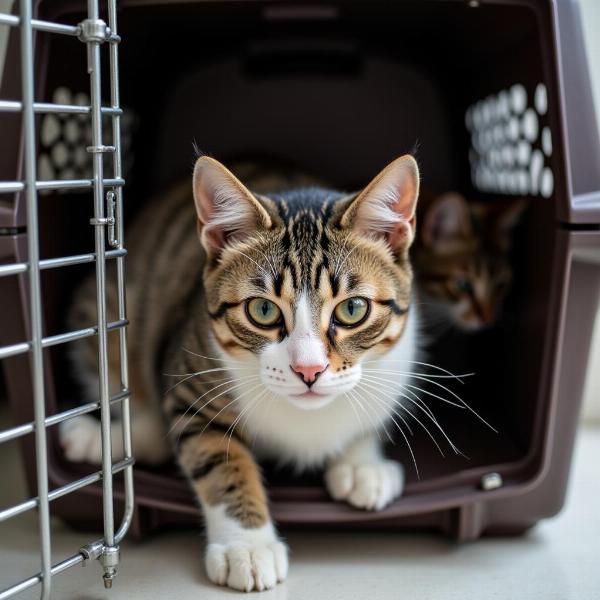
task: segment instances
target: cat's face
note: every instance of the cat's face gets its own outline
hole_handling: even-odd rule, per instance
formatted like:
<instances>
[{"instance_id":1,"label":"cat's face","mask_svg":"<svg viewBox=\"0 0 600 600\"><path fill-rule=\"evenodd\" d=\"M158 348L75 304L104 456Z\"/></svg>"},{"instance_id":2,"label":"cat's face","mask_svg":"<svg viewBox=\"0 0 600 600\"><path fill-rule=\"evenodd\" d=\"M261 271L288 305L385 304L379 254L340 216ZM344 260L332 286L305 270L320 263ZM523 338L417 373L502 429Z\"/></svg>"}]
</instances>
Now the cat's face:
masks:
<instances>
[{"instance_id":1,"label":"cat's face","mask_svg":"<svg viewBox=\"0 0 600 600\"><path fill-rule=\"evenodd\" d=\"M492 325L500 315L504 301L512 283L512 270L509 259L512 229L518 221L525 205L522 201L488 205L480 203L468 203L461 195L451 193L438 197L422 210L418 244L415 248L414 257L420 287L425 296L422 301L438 311L440 319L465 331L477 331Z\"/></svg>"},{"instance_id":2,"label":"cat's face","mask_svg":"<svg viewBox=\"0 0 600 600\"><path fill-rule=\"evenodd\" d=\"M318 189L307 189L271 197L251 195L235 177L212 159L200 158L195 171L195 197L198 210L200 236L208 256L204 279L210 322L215 339L225 354L246 368L255 368L265 389L301 408L312 409L323 407L336 397L349 392L361 379L361 362L389 350L402 336L409 308L412 276L407 253L414 234L414 213L418 189L418 170L412 157L404 157L391 164L363 192L352 196Z\"/></svg>"}]
</instances>

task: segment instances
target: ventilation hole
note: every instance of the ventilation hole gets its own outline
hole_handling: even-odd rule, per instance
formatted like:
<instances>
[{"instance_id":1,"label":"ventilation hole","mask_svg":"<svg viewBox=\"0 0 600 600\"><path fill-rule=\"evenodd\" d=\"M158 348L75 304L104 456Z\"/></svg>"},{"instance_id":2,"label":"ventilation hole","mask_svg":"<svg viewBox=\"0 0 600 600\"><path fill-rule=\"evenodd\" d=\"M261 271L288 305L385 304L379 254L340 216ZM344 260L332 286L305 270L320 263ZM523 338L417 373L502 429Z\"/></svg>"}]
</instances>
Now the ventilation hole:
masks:
<instances>
[{"instance_id":1,"label":"ventilation hole","mask_svg":"<svg viewBox=\"0 0 600 600\"><path fill-rule=\"evenodd\" d=\"M494 141L497 145L503 143L504 139L504 128L500 125L496 125L493 130L493 135Z\"/></svg>"},{"instance_id":2,"label":"ventilation hole","mask_svg":"<svg viewBox=\"0 0 600 600\"><path fill-rule=\"evenodd\" d=\"M485 146L483 147L487 150L492 148L494 143L493 131L490 127L484 131Z\"/></svg>"},{"instance_id":3,"label":"ventilation hole","mask_svg":"<svg viewBox=\"0 0 600 600\"><path fill-rule=\"evenodd\" d=\"M531 145L526 141L522 140L517 143L517 160L520 165L525 166L529 165L531 154Z\"/></svg>"},{"instance_id":4,"label":"ventilation hole","mask_svg":"<svg viewBox=\"0 0 600 600\"><path fill-rule=\"evenodd\" d=\"M502 161L505 166L513 166L515 159L515 155L512 146L507 145L502 148Z\"/></svg>"},{"instance_id":5,"label":"ventilation hole","mask_svg":"<svg viewBox=\"0 0 600 600\"><path fill-rule=\"evenodd\" d=\"M525 113L522 120L522 129L524 137L531 142L533 142L537 139L539 128L538 117L534 110L530 108Z\"/></svg>"},{"instance_id":6,"label":"ventilation hole","mask_svg":"<svg viewBox=\"0 0 600 600\"><path fill-rule=\"evenodd\" d=\"M38 173L40 180L51 180L55 178L55 173L54 168L50 159L47 154L40 154L38 161Z\"/></svg>"},{"instance_id":7,"label":"ventilation hole","mask_svg":"<svg viewBox=\"0 0 600 600\"><path fill-rule=\"evenodd\" d=\"M68 168L63 169L61 173L60 174L60 179L65 180L69 180L76 179L76 173L74 169L70 167L66 167Z\"/></svg>"},{"instance_id":8,"label":"ventilation hole","mask_svg":"<svg viewBox=\"0 0 600 600\"><path fill-rule=\"evenodd\" d=\"M69 153L65 143L59 142L52 147L51 155L52 159L55 166L59 168L63 167L67 164L69 157Z\"/></svg>"},{"instance_id":9,"label":"ventilation hole","mask_svg":"<svg viewBox=\"0 0 600 600\"><path fill-rule=\"evenodd\" d=\"M509 139L513 141L517 140L519 136L519 130L520 130L518 118L514 116L510 118L506 127L506 134Z\"/></svg>"},{"instance_id":10,"label":"ventilation hole","mask_svg":"<svg viewBox=\"0 0 600 600\"><path fill-rule=\"evenodd\" d=\"M540 176L542 171L544 161L542 152L539 150L535 150L532 155L531 160L529 167L530 179L530 189L532 194L537 194L539 189L540 180Z\"/></svg>"},{"instance_id":11,"label":"ventilation hole","mask_svg":"<svg viewBox=\"0 0 600 600\"><path fill-rule=\"evenodd\" d=\"M81 106L89 106L90 104L90 100L89 96L85 93L84 92L80 92L74 95L74 104Z\"/></svg>"},{"instance_id":12,"label":"ventilation hole","mask_svg":"<svg viewBox=\"0 0 600 600\"><path fill-rule=\"evenodd\" d=\"M520 194L527 194L529 191L529 178L528 174L526 170L519 170L517 173L518 185L518 189Z\"/></svg>"},{"instance_id":13,"label":"ventilation hole","mask_svg":"<svg viewBox=\"0 0 600 600\"><path fill-rule=\"evenodd\" d=\"M60 137L60 123L56 115L49 114L44 117L40 134L42 143L46 146L49 147Z\"/></svg>"},{"instance_id":14,"label":"ventilation hole","mask_svg":"<svg viewBox=\"0 0 600 600\"><path fill-rule=\"evenodd\" d=\"M534 104L538 114L542 115L546 114L548 106L547 99L547 93L546 86L542 83L537 85L534 96Z\"/></svg>"},{"instance_id":15,"label":"ventilation hole","mask_svg":"<svg viewBox=\"0 0 600 600\"><path fill-rule=\"evenodd\" d=\"M522 114L525 109L527 105L527 94L525 89L523 85L519 84L516 84L511 87L510 91L511 101L511 107L514 113L518 115Z\"/></svg>"},{"instance_id":16,"label":"ventilation hole","mask_svg":"<svg viewBox=\"0 0 600 600\"><path fill-rule=\"evenodd\" d=\"M54 91L53 96L53 102L57 104L72 104L72 95L70 90L65 87L59 87Z\"/></svg>"},{"instance_id":17,"label":"ventilation hole","mask_svg":"<svg viewBox=\"0 0 600 600\"><path fill-rule=\"evenodd\" d=\"M76 166L80 168L84 167L86 165L88 158L88 154L83 146L78 146L74 152L74 161Z\"/></svg>"},{"instance_id":18,"label":"ventilation hole","mask_svg":"<svg viewBox=\"0 0 600 600\"><path fill-rule=\"evenodd\" d=\"M90 106L90 99L88 95L84 93L80 92L74 96L74 104L81 106ZM84 114L79 114L76 118L80 121L85 121L90 115Z\"/></svg>"},{"instance_id":19,"label":"ventilation hole","mask_svg":"<svg viewBox=\"0 0 600 600\"><path fill-rule=\"evenodd\" d=\"M550 157L552 154L552 138L550 129L547 126L543 128L541 137L542 143L542 148L546 156Z\"/></svg>"},{"instance_id":20,"label":"ventilation hole","mask_svg":"<svg viewBox=\"0 0 600 600\"><path fill-rule=\"evenodd\" d=\"M519 189L519 173L515 170L511 170L508 175L508 186L511 193L514 194L518 193Z\"/></svg>"},{"instance_id":21,"label":"ventilation hole","mask_svg":"<svg viewBox=\"0 0 600 600\"><path fill-rule=\"evenodd\" d=\"M67 142L75 144L81 141L81 130L78 122L74 119L70 119L65 123L64 130L64 136Z\"/></svg>"},{"instance_id":22,"label":"ventilation hole","mask_svg":"<svg viewBox=\"0 0 600 600\"><path fill-rule=\"evenodd\" d=\"M546 198L552 196L554 189L554 182L553 173L550 168L546 167L542 172L540 188L541 195Z\"/></svg>"}]
</instances>

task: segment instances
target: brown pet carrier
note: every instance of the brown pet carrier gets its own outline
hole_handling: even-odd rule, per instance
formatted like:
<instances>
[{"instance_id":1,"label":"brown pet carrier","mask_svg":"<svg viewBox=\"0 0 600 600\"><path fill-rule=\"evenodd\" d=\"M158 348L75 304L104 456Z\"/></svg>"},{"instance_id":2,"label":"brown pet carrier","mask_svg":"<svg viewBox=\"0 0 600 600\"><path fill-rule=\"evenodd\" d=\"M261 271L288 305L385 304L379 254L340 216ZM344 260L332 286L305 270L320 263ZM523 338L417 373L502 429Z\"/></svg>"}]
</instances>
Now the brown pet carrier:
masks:
<instances>
[{"instance_id":1,"label":"brown pet carrier","mask_svg":"<svg viewBox=\"0 0 600 600\"><path fill-rule=\"evenodd\" d=\"M406 494L382 512L363 512L330 500L317 473L298 479L284 472L267 470L274 519L281 525L366 526L440 530L462 541L493 533L517 533L558 512L563 505L600 282L600 152L577 2L542 0L440 0L303 2L158 0L123 0L119 3L120 79L125 221L130 220L149 198L192 172L193 145L225 162L247 156L276 157L347 190L361 186L393 158L416 147L425 186L440 190L460 190L470 199L497 201L527 197L529 206L516 231L512 257L515 280L497 326L468 336L449 334L428 360L454 372L476 372L462 385L449 383L498 433L467 412L432 402L428 403L464 456L448 451L443 458L426 434L416 432L411 441L420 470L417 478L408 450L400 441L388 451L407 466ZM92 197L89 189L39 191L41 259L92 252ZM74 38L36 31L36 103L89 104L85 48ZM74 180L91 178L88 115L38 113L38 178ZM198 509L176 468L149 469L136 465L134 532L137 536L167 524L198 525ZM72 288L85 272L85 265L42 271L45 337L66 331L64 317ZM0 345L28 340L29 326L22 299L26 294L26 274L1 277ZM6 264L23 259L26 235L22 194L15 190L0 195L0 260ZM47 414L51 415L77 395L62 344L44 348ZM96 526L102 514L101 488L98 483L52 502L52 511L76 526ZM10 401L17 423L33 421L29 360L25 354L3 360ZM0 112L0 181L22 181L20 114ZM91 471L93 467L66 463L51 427L48 446L50 489L59 487ZM79 1L40 1L38 18L77 25L85 18ZM10 39L0 98L19 101L18 39ZM33 435L21 440L31 484L35 488ZM124 498L122 480L116 476L114 494L118 504ZM107 166L108 189L115 190L115 174ZM102 91L108 99L108 79Z\"/></svg>"}]
</instances>

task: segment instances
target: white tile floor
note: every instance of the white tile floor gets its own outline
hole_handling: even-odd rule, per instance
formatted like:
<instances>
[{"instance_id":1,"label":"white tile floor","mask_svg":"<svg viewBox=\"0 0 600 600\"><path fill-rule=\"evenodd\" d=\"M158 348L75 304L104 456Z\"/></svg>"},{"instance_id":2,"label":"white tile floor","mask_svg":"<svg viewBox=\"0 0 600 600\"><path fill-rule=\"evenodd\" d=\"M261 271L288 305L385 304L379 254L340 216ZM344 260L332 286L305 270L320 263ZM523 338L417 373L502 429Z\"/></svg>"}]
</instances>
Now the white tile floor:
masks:
<instances>
[{"instance_id":1,"label":"white tile floor","mask_svg":"<svg viewBox=\"0 0 600 600\"><path fill-rule=\"evenodd\" d=\"M457 545L439 536L360 532L329 533L306 531L286 534L291 550L292 567L288 581L274 590L261 595L260 599L319 600L381 600L479 600L498 599L591 600L600 599L600 471L600 428L585 428L580 433L566 509L556 518L543 523L522 538L485 539L465 545ZM142 543L124 542L121 572L110 592L103 590L98 564L85 568L75 567L54 579L54 598L65 600L176 599L223 600L242 596L213 586L205 579L201 561L202 543L199 531L165 533ZM30 575L36 568L37 531L34 514L0 526L0 590L11 582ZM0 506L22 497L19 459L16 446L13 453L2 453L0 467L3 484L0 489ZM92 537L73 532L57 522L54 529L55 560L66 557ZM31 592L21 597L36 598L38 594Z\"/></svg>"}]
</instances>

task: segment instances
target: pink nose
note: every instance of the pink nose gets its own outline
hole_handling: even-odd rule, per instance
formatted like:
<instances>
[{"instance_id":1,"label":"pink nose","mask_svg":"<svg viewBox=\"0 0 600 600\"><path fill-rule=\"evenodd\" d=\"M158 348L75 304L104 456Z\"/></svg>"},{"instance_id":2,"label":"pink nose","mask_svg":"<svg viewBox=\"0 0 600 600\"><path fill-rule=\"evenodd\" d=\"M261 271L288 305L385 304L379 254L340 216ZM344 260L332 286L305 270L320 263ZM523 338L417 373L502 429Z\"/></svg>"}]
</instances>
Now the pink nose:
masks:
<instances>
[{"instance_id":1,"label":"pink nose","mask_svg":"<svg viewBox=\"0 0 600 600\"><path fill-rule=\"evenodd\" d=\"M310 387L327 368L328 364L305 365L303 364L291 364L290 368L297 376L301 378L304 383Z\"/></svg>"}]
</instances>

